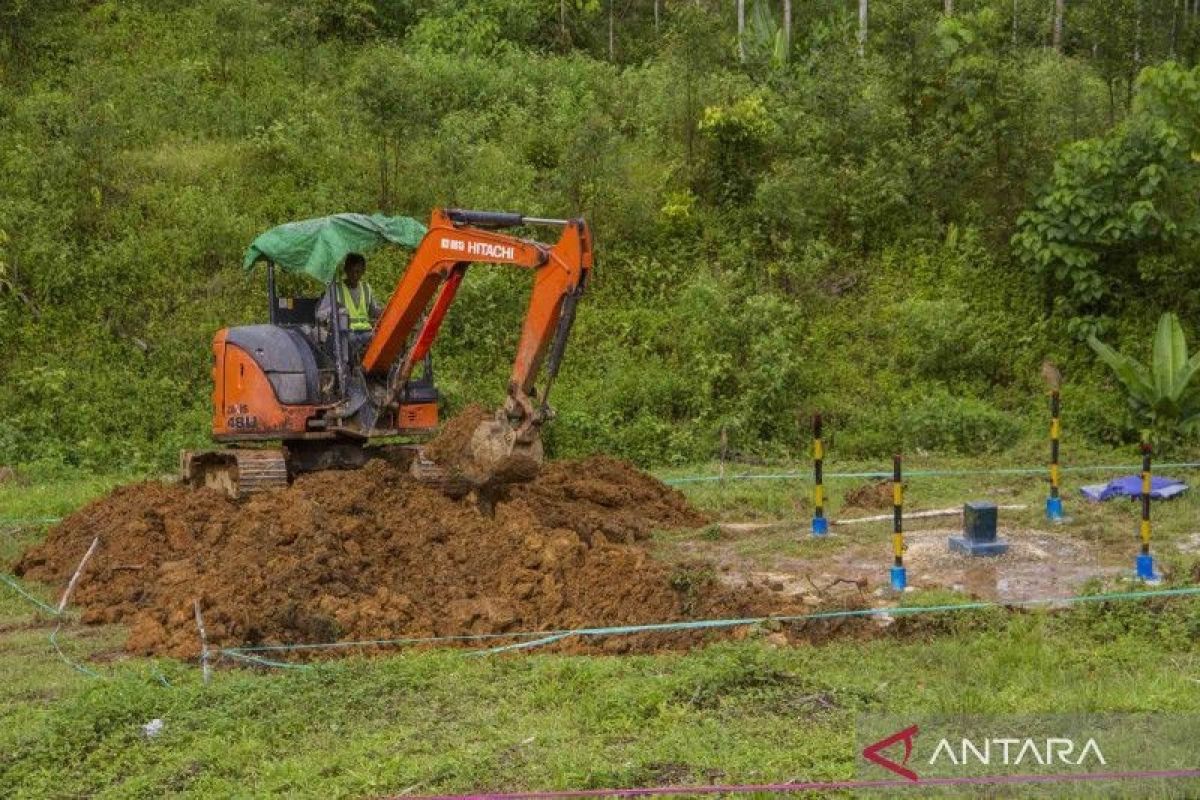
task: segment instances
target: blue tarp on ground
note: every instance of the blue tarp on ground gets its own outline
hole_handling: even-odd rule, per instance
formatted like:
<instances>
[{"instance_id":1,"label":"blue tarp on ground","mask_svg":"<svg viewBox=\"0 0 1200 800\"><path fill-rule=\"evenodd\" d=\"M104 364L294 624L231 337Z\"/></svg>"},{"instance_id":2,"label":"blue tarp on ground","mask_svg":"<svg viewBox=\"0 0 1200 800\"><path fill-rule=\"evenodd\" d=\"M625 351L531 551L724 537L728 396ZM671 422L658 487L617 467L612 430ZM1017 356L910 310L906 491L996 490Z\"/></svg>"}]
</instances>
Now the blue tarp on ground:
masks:
<instances>
[{"instance_id":1,"label":"blue tarp on ground","mask_svg":"<svg viewBox=\"0 0 1200 800\"><path fill-rule=\"evenodd\" d=\"M1130 475L1114 479L1108 483L1082 486L1080 491L1088 499L1094 501L1103 501L1118 497L1141 498L1142 480L1141 475ZM1185 483L1177 479L1162 477L1151 477L1151 499L1172 499L1189 489Z\"/></svg>"}]
</instances>

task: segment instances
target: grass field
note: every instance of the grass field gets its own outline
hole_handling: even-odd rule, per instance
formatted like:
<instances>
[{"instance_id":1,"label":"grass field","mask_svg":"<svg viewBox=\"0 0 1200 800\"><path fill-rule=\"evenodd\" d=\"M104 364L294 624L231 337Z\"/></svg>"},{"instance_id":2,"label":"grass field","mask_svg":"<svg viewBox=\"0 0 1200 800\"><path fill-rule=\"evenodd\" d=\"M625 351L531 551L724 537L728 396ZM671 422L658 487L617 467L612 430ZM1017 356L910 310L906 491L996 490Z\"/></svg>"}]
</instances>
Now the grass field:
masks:
<instances>
[{"instance_id":1,"label":"grass field","mask_svg":"<svg viewBox=\"0 0 1200 800\"><path fill-rule=\"evenodd\" d=\"M755 631L742 641L718 643L690 653L610 657L536 654L484 658L434 651L347 658L306 670L261 671L221 665L207 686L194 664L123 657L121 629L62 625L56 651L49 638L57 626L6 587L0 587L0 795L18 797L333 796L845 779L855 775L854 727L861 713L1012 714L1084 712L1200 712L1200 599L1178 599L1077 605L1064 610L1017 612L995 609L912 618L869 640L845 639L819 646L783 647ZM775 519L791 521L761 538L739 540L754 558L837 546L852 535L880 542L886 569L886 525L813 543L804 538L806 507L796 505L804 484L765 481L688 485L692 499L720 520ZM1031 505L1022 522L1037 525L1045 486L1035 479L1012 476L940 476L911 479L908 496L913 507L936 507L982 496ZM0 489L0 518L57 517L107 489L116 479L96 479ZM1196 497L1156 507L1156 545L1175 585L1190 583ZM1102 540L1133 557L1135 508L1122 502L1091 508L1069 499L1073 521L1059 528L1062 536ZM0 530L0 558L7 563L45 531L45 525L8 522ZM981 469L996 463L939 460L941 469ZM905 603L945 601L951 594L916 592ZM836 517L840 493L853 482L831 482L831 509ZM164 720L161 734L147 739L140 727L154 718ZM25 585L25 589L50 602L56 588ZM658 543L668 553L680 537L666 533ZM1131 463L1113 454L1096 454L1098 463ZM830 471L858 471L867 465L830 465Z\"/></svg>"}]
</instances>

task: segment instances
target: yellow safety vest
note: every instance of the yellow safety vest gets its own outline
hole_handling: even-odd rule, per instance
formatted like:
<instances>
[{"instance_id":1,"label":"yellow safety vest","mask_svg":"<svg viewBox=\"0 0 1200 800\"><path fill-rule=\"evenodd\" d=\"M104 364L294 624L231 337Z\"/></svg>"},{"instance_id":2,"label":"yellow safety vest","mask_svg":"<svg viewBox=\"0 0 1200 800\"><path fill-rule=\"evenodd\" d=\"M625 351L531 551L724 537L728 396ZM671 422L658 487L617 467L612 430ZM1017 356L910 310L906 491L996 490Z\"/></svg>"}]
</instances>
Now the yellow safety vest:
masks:
<instances>
[{"instance_id":1,"label":"yellow safety vest","mask_svg":"<svg viewBox=\"0 0 1200 800\"><path fill-rule=\"evenodd\" d=\"M350 289L344 282L339 281L338 288L340 302L347 312L350 331L370 331L373 327L370 317L370 311L372 292L368 284L364 282L360 284L360 294L359 303L355 303Z\"/></svg>"}]
</instances>

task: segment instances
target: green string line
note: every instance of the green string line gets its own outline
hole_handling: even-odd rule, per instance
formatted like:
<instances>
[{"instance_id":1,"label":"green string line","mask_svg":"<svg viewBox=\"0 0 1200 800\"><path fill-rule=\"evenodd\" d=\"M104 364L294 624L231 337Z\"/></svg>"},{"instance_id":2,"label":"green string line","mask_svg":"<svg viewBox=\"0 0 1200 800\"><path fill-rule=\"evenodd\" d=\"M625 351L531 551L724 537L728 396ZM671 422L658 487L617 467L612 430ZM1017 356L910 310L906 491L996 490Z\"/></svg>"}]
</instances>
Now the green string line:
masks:
<instances>
[{"instance_id":1,"label":"green string line","mask_svg":"<svg viewBox=\"0 0 1200 800\"><path fill-rule=\"evenodd\" d=\"M83 674L93 678L103 678L104 676L70 659L63 651L59 645L57 639L58 634L62 626L61 621L50 635L49 640L60 660L75 670Z\"/></svg>"},{"instance_id":2,"label":"green string line","mask_svg":"<svg viewBox=\"0 0 1200 800\"><path fill-rule=\"evenodd\" d=\"M276 668L304 670L313 668L314 665L302 664L296 664L268 659L262 657L239 652L237 648L221 649L219 653L222 657L227 656L234 659L261 666Z\"/></svg>"},{"instance_id":3,"label":"green string line","mask_svg":"<svg viewBox=\"0 0 1200 800\"><path fill-rule=\"evenodd\" d=\"M49 634L48 639L57 657L68 666L85 675L95 678L104 678L106 677L69 658L62 649L58 641L58 636L64 624L60 621L53 631ZM61 620L63 616L56 608L50 606L23 589L13 577L0 573L0 581L7 585L20 596L38 609L56 618ZM152 664L151 669L153 676L165 687L173 686L156 664Z\"/></svg>"},{"instance_id":4,"label":"green string line","mask_svg":"<svg viewBox=\"0 0 1200 800\"><path fill-rule=\"evenodd\" d=\"M294 650L377 646L381 644L394 645L419 644L458 641L484 640L497 638L538 637L565 631L531 631L499 634L470 634L435 637L419 637L377 640L357 640L328 643L303 643L276 645L243 646L229 649L242 653L264 652L284 650Z\"/></svg>"},{"instance_id":5,"label":"green string line","mask_svg":"<svg viewBox=\"0 0 1200 800\"><path fill-rule=\"evenodd\" d=\"M157 663L153 663L151 669L151 671L154 677L166 688L173 688L173 684L169 681L165 675L157 665Z\"/></svg>"},{"instance_id":6,"label":"green string line","mask_svg":"<svg viewBox=\"0 0 1200 800\"><path fill-rule=\"evenodd\" d=\"M61 620L63 615L55 608L50 606L23 589L13 577L0 573L0 580L12 589L20 596L29 602L39 610L49 614L55 618ZM67 656L58 643L58 635L64 623L60 621L48 638L55 653L61 661L73 669L85 675L95 678L103 678L100 674L74 661Z\"/></svg>"},{"instance_id":7,"label":"green string line","mask_svg":"<svg viewBox=\"0 0 1200 800\"><path fill-rule=\"evenodd\" d=\"M0 518L0 525L9 525L13 526L47 524L61 522L62 517L45 517L43 518Z\"/></svg>"},{"instance_id":8,"label":"green string line","mask_svg":"<svg viewBox=\"0 0 1200 800\"><path fill-rule=\"evenodd\" d=\"M55 617L59 617L60 613L57 609L51 606L24 590L14 578L6 574L0 573L0 580L11 588L18 594L40 610Z\"/></svg>"},{"instance_id":9,"label":"green string line","mask_svg":"<svg viewBox=\"0 0 1200 800\"><path fill-rule=\"evenodd\" d=\"M469 652L472 656L489 655L541 647L574 636L593 637L653 632L712 629L774 622L781 623L870 616L911 616L919 614L1046 605L1062 605L1200 595L1200 586L1168 589L1116 592L1058 598L1039 598L1021 601L987 601L927 606L891 607L839 610L798 615L696 620L648 624L583 628L552 631L482 634L469 637L455 636L403 640L368 640L359 642L282 644L250 648L223 648L219 652L232 658L264 666L306 669L314 666L272 660L249 654L251 650L291 651L336 648L348 646L381 646L411 642L433 643L474 639L496 639L535 636L543 638Z\"/></svg>"},{"instance_id":10,"label":"green string line","mask_svg":"<svg viewBox=\"0 0 1200 800\"><path fill-rule=\"evenodd\" d=\"M787 472L783 473L751 474L747 473L724 476L692 476L660 479L669 485L710 482L762 480L812 480L811 472ZM1046 467L1029 468L1017 467L1012 468L944 470L905 470L904 477L934 477L988 475L1018 475L1043 474L1047 472ZM1141 466L1109 465L1062 467L1059 472L1140 472ZM824 472L822 478L892 478L892 472ZM1181 462L1155 465L1155 470L1193 468L1200 467L1200 462Z\"/></svg>"}]
</instances>

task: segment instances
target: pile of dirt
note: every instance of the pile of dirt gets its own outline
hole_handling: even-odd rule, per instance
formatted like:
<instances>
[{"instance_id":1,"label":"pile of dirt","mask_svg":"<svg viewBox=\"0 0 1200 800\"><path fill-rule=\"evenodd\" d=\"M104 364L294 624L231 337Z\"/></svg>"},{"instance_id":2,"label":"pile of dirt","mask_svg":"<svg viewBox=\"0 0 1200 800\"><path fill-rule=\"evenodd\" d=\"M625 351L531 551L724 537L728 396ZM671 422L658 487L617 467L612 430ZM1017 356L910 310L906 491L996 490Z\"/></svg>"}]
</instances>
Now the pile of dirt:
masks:
<instances>
[{"instance_id":1,"label":"pile of dirt","mask_svg":"<svg viewBox=\"0 0 1200 800\"><path fill-rule=\"evenodd\" d=\"M478 405L470 405L444 425L438 436L420 448L423 460L436 466L437 479L425 471L424 482L436 482L444 493L458 498L475 490L481 509L490 515L495 504L507 499L510 485L532 481L539 473L540 447L536 455L526 451L513 452L513 429ZM478 440L476 432L482 425L488 433Z\"/></svg>"},{"instance_id":2,"label":"pile of dirt","mask_svg":"<svg viewBox=\"0 0 1200 800\"><path fill-rule=\"evenodd\" d=\"M791 612L790 601L767 591L723 588L704 564L681 570L658 561L636 542L653 529L700 525L705 521L680 494L624 463L608 458L551 462L534 482L513 488L512 496L488 518L469 499L455 500L382 460L353 473L316 473L299 477L292 486L234 501L215 491L149 482L122 487L69 517L20 560L16 572L28 578L63 585L96 535L102 543L73 597L87 623L129 623L128 650L191 657L199 651L191 604L201 600L210 642L219 645L446 636L551 629L600 624L633 624L693 617L736 616ZM615 651L685 645L699 641L697 634L596 639L596 645Z\"/></svg>"},{"instance_id":3,"label":"pile of dirt","mask_svg":"<svg viewBox=\"0 0 1200 800\"><path fill-rule=\"evenodd\" d=\"M709 520L693 508L681 492L671 489L627 462L604 456L596 456L583 461L559 461L545 464L535 481L511 487L511 498L534 510L543 526L572 529L590 546L599 535L610 542L630 544L647 538L654 529L696 528L707 524Z\"/></svg>"},{"instance_id":4,"label":"pile of dirt","mask_svg":"<svg viewBox=\"0 0 1200 800\"><path fill-rule=\"evenodd\" d=\"M456 468L468 457L470 440L478 426L491 416L481 405L472 404L467 406L458 414L444 424L436 437L422 446L422 452L425 458L436 463L446 469Z\"/></svg>"},{"instance_id":5,"label":"pile of dirt","mask_svg":"<svg viewBox=\"0 0 1200 800\"><path fill-rule=\"evenodd\" d=\"M881 510L893 507L893 486L891 481L881 480L860 485L848 491L844 499L844 506L868 510Z\"/></svg>"}]
</instances>

